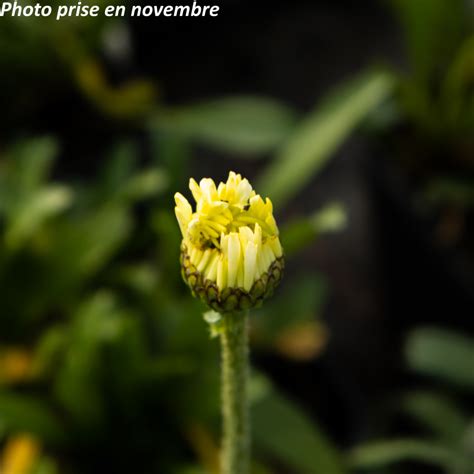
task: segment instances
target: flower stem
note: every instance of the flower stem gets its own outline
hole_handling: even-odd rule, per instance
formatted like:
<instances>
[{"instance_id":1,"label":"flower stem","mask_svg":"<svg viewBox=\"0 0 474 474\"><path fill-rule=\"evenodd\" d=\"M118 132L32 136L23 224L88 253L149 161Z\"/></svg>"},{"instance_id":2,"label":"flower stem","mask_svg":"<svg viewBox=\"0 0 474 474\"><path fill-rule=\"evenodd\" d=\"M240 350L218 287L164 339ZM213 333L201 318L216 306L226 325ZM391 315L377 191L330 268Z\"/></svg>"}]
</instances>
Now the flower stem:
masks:
<instances>
[{"instance_id":1,"label":"flower stem","mask_svg":"<svg viewBox=\"0 0 474 474\"><path fill-rule=\"evenodd\" d=\"M247 388L249 373L249 365L248 358L249 354L248 343L248 313L228 313L223 315L225 319L223 329L221 333L222 359L222 405L223 427L222 466L221 474L249 474L250 454L250 437Z\"/></svg>"}]
</instances>

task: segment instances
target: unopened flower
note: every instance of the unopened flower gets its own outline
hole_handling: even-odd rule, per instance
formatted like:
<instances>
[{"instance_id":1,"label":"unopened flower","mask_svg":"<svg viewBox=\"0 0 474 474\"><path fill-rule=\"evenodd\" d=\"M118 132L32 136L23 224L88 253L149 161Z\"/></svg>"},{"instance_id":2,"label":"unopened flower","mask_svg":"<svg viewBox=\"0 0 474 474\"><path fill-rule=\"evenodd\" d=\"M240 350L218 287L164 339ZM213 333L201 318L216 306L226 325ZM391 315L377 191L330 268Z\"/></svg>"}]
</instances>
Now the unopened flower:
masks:
<instances>
[{"instance_id":1,"label":"unopened flower","mask_svg":"<svg viewBox=\"0 0 474 474\"><path fill-rule=\"evenodd\" d=\"M227 183L220 183L217 187L213 180L208 178L202 179L199 184L194 179L190 180L189 186L197 205L194 211L187 199L178 192L175 196L176 207L175 212L183 237L181 252L182 275L194 294L217 311L224 312L246 309L257 306L270 295L281 280L284 263L278 228L273 215L273 207L269 198L263 200L261 196L255 193L247 179L242 179L241 175L230 171Z\"/></svg>"}]
</instances>

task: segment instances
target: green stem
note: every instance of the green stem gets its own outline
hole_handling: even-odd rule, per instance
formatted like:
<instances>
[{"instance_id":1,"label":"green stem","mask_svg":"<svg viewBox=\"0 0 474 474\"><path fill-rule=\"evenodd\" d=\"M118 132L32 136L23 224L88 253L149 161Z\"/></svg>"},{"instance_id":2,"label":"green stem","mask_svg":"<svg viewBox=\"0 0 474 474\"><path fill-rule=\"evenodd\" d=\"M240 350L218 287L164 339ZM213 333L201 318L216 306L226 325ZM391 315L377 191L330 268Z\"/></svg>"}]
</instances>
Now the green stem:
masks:
<instances>
[{"instance_id":1,"label":"green stem","mask_svg":"<svg viewBox=\"0 0 474 474\"><path fill-rule=\"evenodd\" d=\"M249 474L250 454L250 437L247 388L249 372L248 353L248 313L229 313L224 315L224 326L221 333L222 359L222 405L223 427L222 465L221 474Z\"/></svg>"}]
</instances>

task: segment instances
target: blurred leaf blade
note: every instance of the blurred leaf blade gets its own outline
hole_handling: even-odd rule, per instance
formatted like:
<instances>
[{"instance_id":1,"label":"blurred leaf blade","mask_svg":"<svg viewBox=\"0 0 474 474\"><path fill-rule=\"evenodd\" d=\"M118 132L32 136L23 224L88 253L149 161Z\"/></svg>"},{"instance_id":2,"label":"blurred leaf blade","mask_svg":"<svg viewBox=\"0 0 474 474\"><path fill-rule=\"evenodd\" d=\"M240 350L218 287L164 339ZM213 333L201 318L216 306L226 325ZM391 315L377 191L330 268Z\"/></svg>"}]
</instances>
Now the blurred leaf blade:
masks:
<instances>
[{"instance_id":1,"label":"blurred leaf blade","mask_svg":"<svg viewBox=\"0 0 474 474\"><path fill-rule=\"evenodd\" d=\"M34 467L33 472L32 470L31 474L59 474L59 469L56 462L52 459L48 457L42 457L39 461Z\"/></svg>"},{"instance_id":2,"label":"blurred leaf blade","mask_svg":"<svg viewBox=\"0 0 474 474\"><path fill-rule=\"evenodd\" d=\"M54 443L63 442L66 438L66 434L62 425L49 407L41 400L28 395L17 394L6 392L0 392L0 422L8 427L10 432L21 432L30 433L48 442Z\"/></svg>"},{"instance_id":3,"label":"blurred leaf blade","mask_svg":"<svg viewBox=\"0 0 474 474\"><path fill-rule=\"evenodd\" d=\"M413 331L408 339L405 352L409 366L414 370L470 390L474 390L474 341L467 336L439 329L426 327Z\"/></svg>"},{"instance_id":4,"label":"blurred leaf blade","mask_svg":"<svg viewBox=\"0 0 474 474\"><path fill-rule=\"evenodd\" d=\"M281 395L271 389L268 393L254 403L252 410L253 426L253 434L256 446L263 451L276 458L286 465L292 467L305 474L346 474L347 470L343 464L337 450L299 408Z\"/></svg>"},{"instance_id":5,"label":"blurred leaf blade","mask_svg":"<svg viewBox=\"0 0 474 474\"><path fill-rule=\"evenodd\" d=\"M424 81L437 72L440 65L444 66L450 61L462 38L466 23L466 9L464 0L393 0L393 4L404 31L405 39L412 67L417 78Z\"/></svg>"},{"instance_id":6,"label":"blurred leaf blade","mask_svg":"<svg viewBox=\"0 0 474 474\"><path fill-rule=\"evenodd\" d=\"M322 169L339 146L368 114L390 95L394 85L394 81L391 75L385 72L372 72L358 77L336 90L301 124L290 138L276 158L267 168L259 180L256 187L262 195L271 197L276 206L283 206L302 188L308 183L312 176Z\"/></svg>"},{"instance_id":7,"label":"blurred leaf blade","mask_svg":"<svg viewBox=\"0 0 474 474\"><path fill-rule=\"evenodd\" d=\"M5 235L5 239L8 245L12 248L17 248L34 233L41 224L48 219L60 213L70 205L73 199L73 192L69 187L57 185L51 185L46 188L39 190L27 198L20 204L10 222Z\"/></svg>"},{"instance_id":8,"label":"blurred leaf blade","mask_svg":"<svg viewBox=\"0 0 474 474\"><path fill-rule=\"evenodd\" d=\"M313 242L319 235L326 233L331 233L340 231L344 229L346 225L347 219L346 211L342 204L335 202L326 205L311 216L298 219L291 221L282 227L281 232L281 241L287 255L292 255L296 253Z\"/></svg>"},{"instance_id":9,"label":"blurred leaf blade","mask_svg":"<svg viewBox=\"0 0 474 474\"><path fill-rule=\"evenodd\" d=\"M51 250L51 256L59 265L67 267L67 271L77 277L88 276L102 267L115 253L119 249L130 233L132 224L130 216L125 207L113 204L102 206L92 212L85 214L63 222L55 235L54 246Z\"/></svg>"},{"instance_id":10,"label":"blurred leaf blade","mask_svg":"<svg viewBox=\"0 0 474 474\"><path fill-rule=\"evenodd\" d=\"M456 53L454 58L446 72L442 86L441 97L441 105L445 114L446 127L455 135L456 139L462 142L468 137L472 137L473 121L474 100L472 92L472 85L474 81L474 31L465 39Z\"/></svg>"},{"instance_id":11,"label":"blurred leaf blade","mask_svg":"<svg viewBox=\"0 0 474 474\"><path fill-rule=\"evenodd\" d=\"M353 449L349 454L349 461L352 467L358 469L375 469L395 463L399 463L405 461L416 461L444 468L448 470L459 468L472 469L474 466L474 461L462 456L462 453L444 446L438 443L416 439L396 439L390 440L377 441L359 446Z\"/></svg>"},{"instance_id":12,"label":"blurred leaf blade","mask_svg":"<svg viewBox=\"0 0 474 474\"><path fill-rule=\"evenodd\" d=\"M11 156L15 170L16 184L23 193L34 191L47 177L58 151L58 145L55 139L46 136L44 137L33 138L19 142L11 148Z\"/></svg>"},{"instance_id":13,"label":"blurred leaf blade","mask_svg":"<svg viewBox=\"0 0 474 474\"><path fill-rule=\"evenodd\" d=\"M224 151L240 154L244 156L264 153L270 151L283 142L294 128L295 114L290 108L272 99L248 96L237 96L208 101L185 107L170 109L157 116L152 123L152 128L176 134L184 138Z\"/></svg>"},{"instance_id":14,"label":"blurred leaf blade","mask_svg":"<svg viewBox=\"0 0 474 474\"><path fill-rule=\"evenodd\" d=\"M78 308L71 326L68 344L54 387L56 397L78 426L88 428L92 432L98 432L102 427L106 405L101 385L102 367L102 356L101 351L103 347L117 340L125 330L126 319L117 304L113 295L106 292L100 292L91 297ZM124 369L124 379L127 375L125 364L121 364Z\"/></svg>"},{"instance_id":15,"label":"blurred leaf blade","mask_svg":"<svg viewBox=\"0 0 474 474\"><path fill-rule=\"evenodd\" d=\"M402 406L405 412L415 418L424 426L429 428L438 437L455 446L459 444L468 426L468 422L465 416L455 404L450 400L436 393L424 392L419 391L408 394L402 399Z\"/></svg>"},{"instance_id":16,"label":"blurred leaf blade","mask_svg":"<svg viewBox=\"0 0 474 474\"><path fill-rule=\"evenodd\" d=\"M124 196L129 201L134 201L148 198L153 196L162 192L167 188L168 180L167 174L163 170L155 168L148 168L150 169L145 169L130 178L125 187L120 194Z\"/></svg>"}]
</instances>

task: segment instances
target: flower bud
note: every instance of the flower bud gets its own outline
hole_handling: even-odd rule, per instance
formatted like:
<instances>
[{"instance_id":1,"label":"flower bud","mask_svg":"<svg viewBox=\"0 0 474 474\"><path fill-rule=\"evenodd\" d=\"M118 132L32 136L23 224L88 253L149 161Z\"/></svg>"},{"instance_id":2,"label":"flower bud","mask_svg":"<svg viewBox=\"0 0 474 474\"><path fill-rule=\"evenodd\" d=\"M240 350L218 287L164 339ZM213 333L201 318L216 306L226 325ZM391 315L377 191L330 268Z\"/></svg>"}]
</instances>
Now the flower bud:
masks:
<instances>
[{"instance_id":1,"label":"flower bud","mask_svg":"<svg viewBox=\"0 0 474 474\"><path fill-rule=\"evenodd\" d=\"M197 205L194 212L188 201L179 192L175 196L176 205L175 212L183 237L181 248L181 265L183 278L194 294L216 311L225 312L243 310L258 306L271 295L281 279L284 267L283 251L278 237L279 233L273 214L273 207L270 199L263 200L252 188L249 181L230 171L227 183L220 183L217 188L212 179L202 179L198 185L192 178L189 186Z\"/></svg>"}]
</instances>

